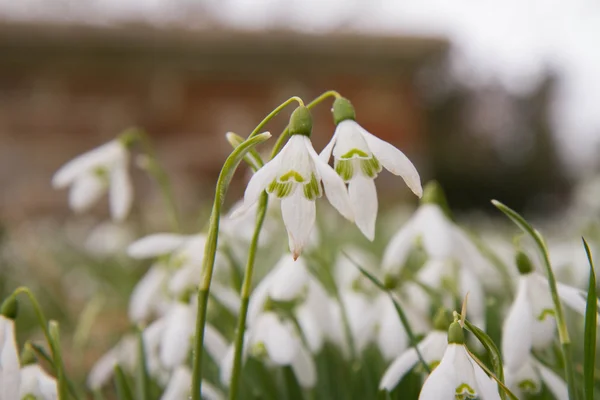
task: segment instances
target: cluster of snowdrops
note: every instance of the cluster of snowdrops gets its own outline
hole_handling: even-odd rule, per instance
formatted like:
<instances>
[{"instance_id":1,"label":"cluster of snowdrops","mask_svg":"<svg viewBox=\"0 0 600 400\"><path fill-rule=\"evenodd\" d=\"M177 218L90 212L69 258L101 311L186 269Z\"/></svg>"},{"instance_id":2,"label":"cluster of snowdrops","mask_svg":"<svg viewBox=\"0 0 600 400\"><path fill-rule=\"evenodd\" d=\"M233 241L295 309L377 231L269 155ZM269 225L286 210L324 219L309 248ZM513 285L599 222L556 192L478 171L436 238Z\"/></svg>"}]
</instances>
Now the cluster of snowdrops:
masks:
<instances>
[{"instance_id":1,"label":"cluster of snowdrops","mask_svg":"<svg viewBox=\"0 0 600 400\"><path fill-rule=\"evenodd\" d=\"M475 236L455 223L438 183L422 184L417 170L401 151L362 128L350 100L331 90L306 105L294 96L275 109L245 138L229 132L225 137L233 147L217 181L211 217L204 232L188 235L181 233L178 215L168 181L141 130L128 130L112 141L69 161L53 177L55 188L69 188L69 206L78 213L86 211L108 192L112 220L126 220L135 195L129 172L132 164L146 171L159 182L173 226L171 232L149 234L128 245L127 253L130 258L148 260L150 267L131 294L128 313L133 328L90 370L85 390L73 383L63 360L57 323L47 321L32 292L20 287L2 303L0 322L0 400L84 399L90 392L97 398L182 400L187 399L418 398L423 400L458 399L592 399L596 390L594 381L597 308L594 273L587 245L589 264L579 268L568 286L555 280L545 239L514 211L498 202L493 203L524 232L514 246L501 246L494 240ZM353 224L370 242L386 240L376 236L378 200L374 181L383 169L401 177L420 201L419 206L397 229L379 256L361 242L351 243L341 232ZM47 343L18 345L15 337L19 301L34 302ZM318 154L311 144L312 122L310 109L331 100L335 130L328 145ZM272 137L268 132L260 133L273 117L296 103L288 125L274 145L270 157L264 157L254 148ZM242 162L253 171L242 199L226 212L222 209L231 177ZM569 330L585 333L585 340L574 342L585 350L583 368L574 359ZM575 327L567 329L564 305L568 312ZM333 207L315 210L324 197Z\"/></svg>"}]
</instances>

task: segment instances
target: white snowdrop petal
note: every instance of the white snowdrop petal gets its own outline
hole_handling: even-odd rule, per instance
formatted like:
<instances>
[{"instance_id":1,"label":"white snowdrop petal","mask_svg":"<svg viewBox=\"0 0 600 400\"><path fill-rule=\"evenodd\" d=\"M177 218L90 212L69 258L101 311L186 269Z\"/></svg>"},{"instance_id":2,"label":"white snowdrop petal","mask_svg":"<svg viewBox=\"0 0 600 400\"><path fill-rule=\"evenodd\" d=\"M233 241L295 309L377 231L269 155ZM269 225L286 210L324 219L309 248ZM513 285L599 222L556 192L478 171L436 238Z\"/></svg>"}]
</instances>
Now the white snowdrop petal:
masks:
<instances>
[{"instance_id":1,"label":"white snowdrop petal","mask_svg":"<svg viewBox=\"0 0 600 400\"><path fill-rule=\"evenodd\" d=\"M18 397L21 376L20 369L20 364L17 345L15 337L14 326L14 321L5 317L0 314L0 400L17 399Z\"/></svg>"},{"instance_id":2,"label":"white snowdrop petal","mask_svg":"<svg viewBox=\"0 0 600 400\"><path fill-rule=\"evenodd\" d=\"M436 364L441 361L446 350L448 345L447 338L447 332L443 331L433 330L417 345L423 357L428 364Z\"/></svg>"},{"instance_id":3,"label":"white snowdrop petal","mask_svg":"<svg viewBox=\"0 0 600 400\"><path fill-rule=\"evenodd\" d=\"M177 302L171 308L166 316L167 320L160 346L160 360L166 368L172 369L184 363L188 355L191 344L191 339L194 329L194 315L191 307L183 303Z\"/></svg>"},{"instance_id":4,"label":"white snowdrop petal","mask_svg":"<svg viewBox=\"0 0 600 400\"><path fill-rule=\"evenodd\" d=\"M347 314L348 320L353 337L357 352L359 353L363 351L372 339L374 335L376 316L372 311L373 304L365 295L355 292L348 291L342 294L342 300L344 303Z\"/></svg>"},{"instance_id":5,"label":"white snowdrop petal","mask_svg":"<svg viewBox=\"0 0 600 400\"><path fill-rule=\"evenodd\" d=\"M127 252L130 257L137 259L151 258L171 253L183 245L188 238L187 236L169 233L158 233L149 235L138 240L133 243L128 247Z\"/></svg>"},{"instance_id":6,"label":"white snowdrop petal","mask_svg":"<svg viewBox=\"0 0 600 400\"><path fill-rule=\"evenodd\" d=\"M259 197L265 189L275 178L279 170L282 158L282 154L285 154L287 148L290 144L289 140L288 142L277 156L270 161L266 163L263 167L253 174L249 181L244 193L244 200L242 205L234 210L230 214L230 218L236 218L244 214L258 201Z\"/></svg>"},{"instance_id":7,"label":"white snowdrop petal","mask_svg":"<svg viewBox=\"0 0 600 400\"><path fill-rule=\"evenodd\" d=\"M296 310L296 318L308 345L309 348L312 353L317 353L321 350L324 341L323 332L311 310L306 305L300 305Z\"/></svg>"},{"instance_id":8,"label":"white snowdrop petal","mask_svg":"<svg viewBox=\"0 0 600 400\"><path fill-rule=\"evenodd\" d=\"M582 315L585 315L586 308L587 294L583 291L577 288L572 287L561 283L557 283L558 294L563 303L575 311Z\"/></svg>"},{"instance_id":9,"label":"white snowdrop petal","mask_svg":"<svg viewBox=\"0 0 600 400\"><path fill-rule=\"evenodd\" d=\"M202 399L207 400L223 400L225 397L223 393L213 385L208 382L204 380L202 381L201 394Z\"/></svg>"},{"instance_id":10,"label":"white snowdrop petal","mask_svg":"<svg viewBox=\"0 0 600 400\"><path fill-rule=\"evenodd\" d=\"M205 327L204 338L204 346L211 357L219 365L224 358L226 354L228 349L228 345L225 339L217 329L213 327L210 323L207 323Z\"/></svg>"},{"instance_id":11,"label":"white snowdrop petal","mask_svg":"<svg viewBox=\"0 0 600 400\"><path fill-rule=\"evenodd\" d=\"M538 278L537 273L531 273L521 277L527 280L528 284L528 288L529 300L532 307L533 322L531 328L531 334L533 338L532 344L534 349L538 350L542 350L548 347L554 341L556 330L556 324L554 316L554 307L547 283Z\"/></svg>"},{"instance_id":12,"label":"white snowdrop petal","mask_svg":"<svg viewBox=\"0 0 600 400\"><path fill-rule=\"evenodd\" d=\"M309 200L305 198L299 189L294 194L281 200L281 208L283 220L288 233L290 250L295 259L299 257L304 247L307 243L315 221L316 213L315 205L314 201Z\"/></svg>"},{"instance_id":13,"label":"white snowdrop petal","mask_svg":"<svg viewBox=\"0 0 600 400\"><path fill-rule=\"evenodd\" d=\"M52 179L52 185L56 188L63 188L74 182L82 173L90 172L94 168L113 163L125 155L125 150L119 141L114 140L105 144L75 158L64 165L55 173Z\"/></svg>"},{"instance_id":14,"label":"white snowdrop petal","mask_svg":"<svg viewBox=\"0 0 600 400\"><path fill-rule=\"evenodd\" d=\"M319 155L319 157L324 163L328 163L337 140L338 134L339 128L340 130L340 125L338 125L335 130L334 134L329 142Z\"/></svg>"},{"instance_id":15,"label":"white snowdrop petal","mask_svg":"<svg viewBox=\"0 0 600 400\"><path fill-rule=\"evenodd\" d=\"M413 219L411 217L411 220L407 221L404 225L390 240L384 252L382 263L382 268L386 273L397 274L402 270L410 249L414 246L414 241L418 232Z\"/></svg>"},{"instance_id":16,"label":"white snowdrop petal","mask_svg":"<svg viewBox=\"0 0 600 400\"><path fill-rule=\"evenodd\" d=\"M113 220L122 221L126 218L131 208L133 201L133 186L127 170L127 163L122 162L113 167L110 173L110 183L109 202L111 214Z\"/></svg>"},{"instance_id":17,"label":"white snowdrop petal","mask_svg":"<svg viewBox=\"0 0 600 400\"><path fill-rule=\"evenodd\" d=\"M405 330L399 319L393 303L388 296L384 295L380 297L377 308L380 312L378 320L379 323L377 333L377 343L384 360L388 361L394 359L406 349L408 342L408 338Z\"/></svg>"},{"instance_id":18,"label":"white snowdrop petal","mask_svg":"<svg viewBox=\"0 0 600 400\"><path fill-rule=\"evenodd\" d=\"M500 400L500 398L497 383L483 371L483 370L474 360L470 359L474 374L475 379L477 384L476 389L478 392L479 397L483 400Z\"/></svg>"},{"instance_id":19,"label":"white snowdrop petal","mask_svg":"<svg viewBox=\"0 0 600 400\"><path fill-rule=\"evenodd\" d=\"M354 217L351 204L345 184L339 175L326 163L321 160L316 153L309 139L305 138L305 144L323 183L325 194L331 205L343 216L350 221L354 221Z\"/></svg>"},{"instance_id":20,"label":"white snowdrop petal","mask_svg":"<svg viewBox=\"0 0 600 400\"><path fill-rule=\"evenodd\" d=\"M413 347L407 350L394 360L392 364L388 367L379 384L379 390L386 390L390 392L395 388L402 379L415 365L418 361L418 356L416 351Z\"/></svg>"},{"instance_id":21,"label":"white snowdrop petal","mask_svg":"<svg viewBox=\"0 0 600 400\"><path fill-rule=\"evenodd\" d=\"M569 398L567 385L563 379L561 378L551 370L540 363L536 361L534 362L538 369L543 382L557 399L562 400L566 400Z\"/></svg>"},{"instance_id":22,"label":"white snowdrop petal","mask_svg":"<svg viewBox=\"0 0 600 400\"><path fill-rule=\"evenodd\" d=\"M154 310L154 308L161 297L160 292L168 277L168 271L160 265L156 265L151 268L137 284L134 289L130 298L129 309L129 317L134 322L142 322L148 319Z\"/></svg>"},{"instance_id":23,"label":"white snowdrop petal","mask_svg":"<svg viewBox=\"0 0 600 400\"><path fill-rule=\"evenodd\" d=\"M377 194L375 184L373 179L366 177L361 174L357 174L349 183L348 190L350 201L355 219L355 223L360 230L369 240L373 241L375 234L375 228L378 206Z\"/></svg>"},{"instance_id":24,"label":"white snowdrop petal","mask_svg":"<svg viewBox=\"0 0 600 400\"><path fill-rule=\"evenodd\" d=\"M183 294L189 289L191 289L198 285L200 278L201 268L193 265L187 265L187 266L180 268L173 273L169 281L168 286L169 292L176 296L179 296ZM212 294L212 286L211 289L211 296Z\"/></svg>"},{"instance_id":25,"label":"white snowdrop petal","mask_svg":"<svg viewBox=\"0 0 600 400\"><path fill-rule=\"evenodd\" d=\"M180 366L175 369L163 394L160 400L182 400L190 398L190 389L192 381L192 374L188 367Z\"/></svg>"},{"instance_id":26,"label":"white snowdrop petal","mask_svg":"<svg viewBox=\"0 0 600 400\"><path fill-rule=\"evenodd\" d=\"M117 354L119 348L115 347L101 357L93 366L88 376L87 383L88 387L92 390L100 389L103 386L111 379L114 371L114 366L118 364L118 359Z\"/></svg>"},{"instance_id":27,"label":"white snowdrop petal","mask_svg":"<svg viewBox=\"0 0 600 400\"><path fill-rule=\"evenodd\" d=\"M69 205L72 210L78 213L83 212L87 210L96 203L105 192L106 190L106 183L93 174L84 174L75 181L72 186L69 193Z\"/></svg>"},{"instance_id":28,"label":"white snowdrop petal","mask_svg":"<svg viewBox=\"0 0 600 400\"><path fill-rule=\"evenodd\" d=\"M32 395L36 397L36 399L43 400L54 400L58 397L56 380L50 376L37 364L32 364L26 366L21 369L21 382L18 399L25 397L27 395Z\"/></svg>"},{"instance_id":29,"label":"white snowdrop petal","mask_svg":"<svg viewBox=\"0 0 600 400\"><path fill-rule=\"evenodd\" d=\"M299 384L302 388L309 389L315 386L317 379L316 368L315 363L311 355L304 347L300 347L300 348L291 366L297 379Z\"/></svg>"},{"instance_id":30,"label":"white snowdrop petal","mask_svg":"<svg viewBox=\"0 0 600 400\"><path fill-rule=\"evenodd\" d=\"M295 336L289 326L283 324L273 312L268 312L261 315L253 329L255 336L252 341L254 343L262 343L265 347L271 361L278 365L290 365L297 354L300 345L299 341Z\"/></svg>"},{"instance_id":31,"label":"white snowdrop petal","mask_svg":"<svg viewBox=\"0 0 600 400\"><path fill-rule=\"evenodd\" d=\"M486 299L480 282L472 271L462 266L459 270L459 290L461 298L465 298L468 293L470 299L467 303L467 314L471 316L472 321L478 321L477 325L480 329L485 330Z\"/></svg>"},{"instance_id":32,"label":"white snowdrop petal","mask_svg":"<svg viewBox=\"0 0 600 400\"><path fill-rule=\"evenodd\" d=\"M390 144L376 137L361 127L359 127L363 136L369 147L377 159L381 162L382 166L392 173L401 176L407 185L416 196L421 197L423 192L420 177L417 170L409 159L401 151Z\"/></svg>"},{"instance_id":33,"label":"white snowdrop petal","mask_svg":"<svg viewBox=\"0 0 600 400\"><path fill-rule=\"evenodd\" d=\"M443 259L447 259L454 256L456 243L454 237L454 228L439 206L434 204L423 204L419 209L419 223L421 227L423 246L430 257Z\"/></svg>"},{"instance_id":34,"label":"white snowdrop petal","mask_svg":"<svg viewBox=\"0 0 600 400\"><path fill-rule=\"evenodd\" d=\"M269 295L273 300L280 301L290 301L300 296L306 288L310 276L304 261L301 257L295 261L290 255L284 255L273 270L274 273L269 288Z\"/></svg>"},{"instance_id":35,"label":"white snowdrop petal","mask_svg":"<svg viewBox=\"0 0 600 400\"><path fill-rule=\"evenodd\" d=\"M220 284L214 281L211 285L210 295L214 297L219 304L220 304L235 316L239 315L239 311L241 304L241 300L238 294L238 292L231 288Z\"/></svg>"},{"instance_id":36,"label":"white snowdrop petal","mask_svg":"<svg viewBox=\"0 0 600 400\"><path fill-rule=\"evenodd\" d=\"M419 400L455 400L455 394L456 384L454 376L456 367L453 362L456 349L456 345L449 345L439 365L436 367L425 381L419 395Z\"/></svg>"},{"instance_id":37,"label":"white snowdrop petal","mask_svg":"<svg viewBox=\"0 0 600 400\"><path fill-rule=\"evenodd\" d=\"M519 278L518 288L516 297L508 313L503 325L501 346L505 364L508 368L516 370L522 365L529 356L532 345L532 336L531 331L532 327L533 317L528 295L527 279Z\"/></svg>"}]
</instances>

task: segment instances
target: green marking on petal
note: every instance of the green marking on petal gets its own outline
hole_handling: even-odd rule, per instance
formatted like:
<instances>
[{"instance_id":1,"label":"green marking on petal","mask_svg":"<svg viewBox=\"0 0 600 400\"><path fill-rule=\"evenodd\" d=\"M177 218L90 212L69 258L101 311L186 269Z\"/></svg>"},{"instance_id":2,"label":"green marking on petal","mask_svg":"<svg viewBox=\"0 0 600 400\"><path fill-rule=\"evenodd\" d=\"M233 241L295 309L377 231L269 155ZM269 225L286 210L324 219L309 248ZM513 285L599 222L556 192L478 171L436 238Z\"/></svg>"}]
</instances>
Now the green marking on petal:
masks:
<instances>
[{"instance_id":1,"label":"green marking on petal","mask_svg":"<svg viewBox=\"0 0 600 400\"><path fill-rule=\"evenodd\" d=\"M548 317L554 317L555 315L555 313L554 309L547 309L549 308L545 309L538 315L537 320L542 321L543 321Z\"/></svg>"},{"instance_id":2,"label":"green marking on petal","mask_svg":"<svg viewBox=\"0 0 600 400\"><path fill-rule=\"evenodd\" d=\"M345 181L349 181L353 177L354 173L354 167L353 160L336 159L335 166L335 170L337 174Z\"/></svg>"},{"instance_id":3,"label":"green marking on petal","mask_svg":"<svg viewBox=\"0 0 600 400\"><path fill-rule=\"evenodd\" d=\"M541 388L539 385L538 385L533 381L529 379L528 379L521 381L518 383L518 387L523 391L527 393L535 394L539 392Z\"/></svg>"},{"instance_id":4,"label":"green marking on petal","mask_svg":"<svg viewBox=\"0 0 600 400\"><path fill-rule=\"evenodd\" d=\"M439 365L441 361L437 360L438 361L434 361L428 364L429 366L430 371L432 371Z\"/></svg>"},{"instance_id":5,"label":"green marking on petal","mask_svg":"<svg viewBox=\"0 0 600 400\"><path fill-rule=\"evenodd\" d=\"M342 159L350 159L355 157L353 156L356 156L362 158L369 158L369 155L363 151L355 148L354 148L348 152L340 157Z\"/></svg>"},{"instance_id":6,"label":"green marking on petal","mask_svg":"<svg viewBox=\"0 0 600 400\"><path fill-rule=\"evenodd\" d=\"M295 180L296 182L300 183L304 182L304 179L301 174L293 170L290 170L290 171L280 177L279 180L283 182L289 181L291 179Z\"/></svg>"},{"instance_id":7,"label":"green marking on petal","mask_svg":"<svg viewBox=\"0 0 600 400\"><path fill-rule=\"evenodd\" d=\"M279 198L283 198L289 196L292 192L293 186L293 182L279 182L275 180L267 187L267 192L274 194Z\"/></svg>"},{"instance_id":8,"label":"green marking on petal","mask_svg":"<svg viewBox=\"0 0 600 400\"><path fill-rule=\"evenodd\" d=\"M365 176L371 178L375 178L382 169L382 167L380 163L375 157L371 157L371 158L360 161L361 169Z\"/></svg>"},{"instance_id":9,"label":"green marking on petal","mask_svg":"<svg viewBox=\"0 0 600 400\"><path fill-rule=\"evenodd\" d=\"M312 174L309 182L303 186L304 194L305 197L309 200L313 200L321 196L321 188L319 183L314 174Z\"/></svg>"},{"instance_id":10,"label":"green marking on petal","mask_svg":"<svg viewBox=\"0 0 600 400\"><path fill-rule=\"evenodd\" d=\"M460 384L455 390L455 398L458 400L474 399L478 397L474 389L470 387L471 386L465 383Z\"/></svg>"}]
</instances>

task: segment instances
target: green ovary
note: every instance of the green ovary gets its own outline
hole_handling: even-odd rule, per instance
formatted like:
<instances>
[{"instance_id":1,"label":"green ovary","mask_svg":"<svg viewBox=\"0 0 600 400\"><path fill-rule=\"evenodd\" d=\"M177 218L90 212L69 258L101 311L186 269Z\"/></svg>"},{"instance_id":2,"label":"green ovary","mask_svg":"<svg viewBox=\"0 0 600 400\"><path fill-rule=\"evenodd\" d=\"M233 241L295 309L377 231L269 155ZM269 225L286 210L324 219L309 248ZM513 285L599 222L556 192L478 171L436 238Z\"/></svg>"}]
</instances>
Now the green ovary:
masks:
<instances>
[{"instance_id":1,"label":"green ovary","mask_svg":"<svg viewBox=\"0 0 600 400\"><path fill-rule=\"evenodd\" d=\"M470 385L463 383L455 389L455 399L458 400L474 399L478 397L474 389L470 387Z\"/></svg>"}]
</instances>

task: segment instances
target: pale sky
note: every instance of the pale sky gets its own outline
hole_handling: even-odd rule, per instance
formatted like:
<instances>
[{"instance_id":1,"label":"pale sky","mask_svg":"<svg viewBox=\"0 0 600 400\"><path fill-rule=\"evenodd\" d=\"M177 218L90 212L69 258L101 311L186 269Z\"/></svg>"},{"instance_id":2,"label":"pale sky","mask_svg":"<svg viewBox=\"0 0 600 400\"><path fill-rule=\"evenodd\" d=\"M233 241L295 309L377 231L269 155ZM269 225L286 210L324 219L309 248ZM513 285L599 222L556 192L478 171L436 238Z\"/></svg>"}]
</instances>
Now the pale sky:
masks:
<instances>
[{"instance_id":1,"label":"pale sky","mask_svg":"<svg viewBox=\"0 0 600 400\"><path fill-rule=\"evenodd\" d=\"M195 9L200 26L202 17L208 15L228 26L245 29L288 28L304 32L322 33L337 29L366 33L443 35L449 38L453 46L451 56L453 74L467 85L498 81L515 93L525 93L534 86L543 71L550 69L557 72L560 80L553 106L552 121L562 152L574 167L585 167L585 161L593 159L600 144L600 30L600 3L595 0L504 0L500 1L482 0L195 0L0 0L0 16L16 19L44 19L98 23L102 24L135 19L147 21L159 25L176 21L183 17L192 22Z\"/></svg>"}]
</instances>

